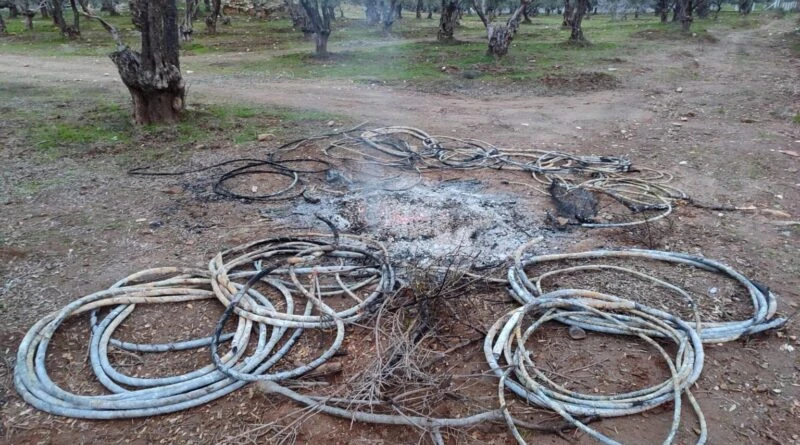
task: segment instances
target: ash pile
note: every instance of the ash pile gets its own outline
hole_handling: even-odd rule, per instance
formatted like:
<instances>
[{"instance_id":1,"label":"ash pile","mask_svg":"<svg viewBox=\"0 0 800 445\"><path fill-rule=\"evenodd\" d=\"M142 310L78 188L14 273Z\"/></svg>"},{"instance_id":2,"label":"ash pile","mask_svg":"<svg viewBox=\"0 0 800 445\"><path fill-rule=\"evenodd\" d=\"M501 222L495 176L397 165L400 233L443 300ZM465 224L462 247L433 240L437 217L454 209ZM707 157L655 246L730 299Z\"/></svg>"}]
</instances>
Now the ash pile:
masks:
<instances>
[{"instance_id":1,"label":"ash pile","mask_svg":"<svg viewBox=\"0 0 800 445\"><path fill-rule=\"evenodd\" d=\"M498 265L508 260L508 253L516 250L527 238L552 234L552 231L543 228L544 212L531 208L529 201L517 195L486 193L484 184L476 180L459 180L433 184L426 181L400 191L377 188L360 189L337 197L321 198L318 203L302 203L293 208L292 213L281 222L291 226L307 225L319 214L334 223L340 231L354 234L367 235L387 244L391 256L396 264L412 262L423 265L432 258L454 255L474 258L474 266L480 268Z\"/></svg>"}]
</instances>

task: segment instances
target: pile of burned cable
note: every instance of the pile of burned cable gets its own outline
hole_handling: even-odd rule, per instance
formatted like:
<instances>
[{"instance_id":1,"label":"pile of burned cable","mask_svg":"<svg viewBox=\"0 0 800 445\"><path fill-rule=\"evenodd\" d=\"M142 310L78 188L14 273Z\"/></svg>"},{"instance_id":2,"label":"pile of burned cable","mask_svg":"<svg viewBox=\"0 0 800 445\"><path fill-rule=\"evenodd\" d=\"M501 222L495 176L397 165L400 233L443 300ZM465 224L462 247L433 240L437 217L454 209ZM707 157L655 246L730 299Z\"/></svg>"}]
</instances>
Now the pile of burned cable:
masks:
<instances>
[{"instance_id":1,"label":"pile of burned cable","mask_svg":"<svg viewBox=\"0 0 800 445\"><path fill-rule=\"evenodd\" d=\"M383 170L369 180L369 189L376 188L376 181L387 191L404 190L420 183L423 170L450 169L462 170L493 169L506 172L500 181L506 184L523 185L551 198L564 224L595 228L622 227L651 223L670 215L677 203L686 203L716 210L753 210L749 207L701 205L684 192L670 185L674 178L670 173L644 167L635 168L626 156L577 155L561 151L525 150L502 148L478 139L431 135L414 127L394 126L364 130L359 126L352 129L292 141L272 150L266 159L235 159L204 167L178 171L155 171L148 167L129 170L130 175L170 176L201 172L222 167L234 167L219 176L214 182L213 192L224 197L252 201L270 201L294 199L301 197L318 202L318 197L310 195L308 185L324 178L343 176L336 168L356 167L360 174L368 174L365 165L383 169L397 169L415 174L414 180L400 180ZM326 158L321 159L314 154L295 155L296 151L310 148ZM515 172L529 175L529 179L515 180ZM258 187L259 179L268 181Z\"/></svg>"},{"instance_id":2,"label":"pile of burned cable","mask_svg":"<svg viewBox=\"0 0 800 445\"><path fill-rule=\"evenodd\" d=\"M526 442L518 430L532 427L512 414L506 399L507 390L529 405L552 410L574 427L603 443L616 444L614 440L588 426L586 420L640 413L671 402L674 410L673 422L664 443L672 443L678 433L684 394L699 420L698 444L707 442L706 422L690 388L698 381L704 365L704 342L720 343L785 325L786 319L775 318L777 299L771 291L719 262L691 255L648 250L595 251L572 254L533 256L528 253L537 239L518 248L507 281L519 306L502 315L485 331L483 351L491 373L496 376L496 407L448 417L402 411L393 402L385 406L372 399L309 393L308 386L289 384L321 367L339 353L350 327L378 322L373 315L400 292L410 290L405 278L397 280L385 247L371 239L335 233L331 235L299 234L260 240L221 252L210 261L208 269L164 268L145 270L124 278L107 289L78 299L33 325L19 346L14 376L15 386L26 402L43 411L63 416L92 419L120 419L166 414L207 403L257 380L262 390L287 397L311 410L360 422L410 426L428 431L434 443L443 443L442 430L472 426L484 422L505 422L519 444ZM664 362L670 377L660 384L619 394L583 394L555 382L537 360L531 337L549 321L604 335L636 337L655 350ZM189 302L212 299L226 307L210 336L167 343L138 343L120 340L114 333L139 306ZM617 259L659 263L667 267L688 267L723 277L747 291L753 303L752 317L733 321L704 321L689 291L656 274L605 263ZM51 340L67 319L88 313L90 321L89 360L97 381L108 391L104 395L86 395L63 388L52 379L47 364ZM544 289L549 279L576 273L614 271L668 291L692 311L690 320L627 298L590 289ZM141 377L124 373L108 355L113 349L137 353L209 349L208 364L183 374L158 377ZM312 335L321 352L315 354L307 350L290 357L305 334ZM536 268L565 261L579 264L530 275ZM388 365L401 366L397 353ZM400 330L411 330L405 321L399 322Z\"/></svg>"}]
</instances>

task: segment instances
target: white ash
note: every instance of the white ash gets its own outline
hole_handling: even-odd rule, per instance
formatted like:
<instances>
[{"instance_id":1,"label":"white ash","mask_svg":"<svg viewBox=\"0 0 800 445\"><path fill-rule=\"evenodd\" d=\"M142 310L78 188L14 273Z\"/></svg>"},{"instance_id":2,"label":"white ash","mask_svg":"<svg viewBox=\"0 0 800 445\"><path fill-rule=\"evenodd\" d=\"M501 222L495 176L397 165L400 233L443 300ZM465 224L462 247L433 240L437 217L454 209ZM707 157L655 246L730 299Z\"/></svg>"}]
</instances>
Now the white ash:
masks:
<instances>
[{"instance_id":1,"label":"white ash","mask_svg":"<svg viewBox=\"0 0 800 445\"><path fill-rule=\"evenodd\" d=\"M404 191L374 190L350 193L339 197L320 196L321 200L318 204L300 203L285 217L286 223L305 226L321 226L322 222L314 221L316 215L320 215L332 221L341 232L367 235L385 243L394 262L400 264L411 262L423 266L432 259L457 255L474 258L473 264L478 267L495 265L507 261L518 247L533 237L542 235L546 237L545 246L559 241L553 233L544 229L544 211L534 208L526 198L511 194L483 194L478 191L484 187L478 181L442 182L435 185L421 184Z\"/></svg>"}]
</instances>

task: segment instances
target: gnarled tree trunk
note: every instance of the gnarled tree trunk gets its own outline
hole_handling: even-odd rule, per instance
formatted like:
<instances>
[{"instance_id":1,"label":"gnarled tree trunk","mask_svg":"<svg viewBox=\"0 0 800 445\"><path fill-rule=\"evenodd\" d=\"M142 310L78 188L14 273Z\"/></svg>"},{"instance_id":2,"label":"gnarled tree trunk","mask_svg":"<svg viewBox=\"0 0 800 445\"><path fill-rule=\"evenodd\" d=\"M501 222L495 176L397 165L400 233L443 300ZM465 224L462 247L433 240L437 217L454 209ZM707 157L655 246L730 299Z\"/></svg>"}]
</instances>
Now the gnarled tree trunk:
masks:
<instances>
[{"instance_id":1,"label":"gnarled tree trunk","mask_svg":"<svg viewBox=\"0 0 800 445\"><path fill-rule=\"evenodd\" d=\"M668 19L669 7L669 0L657 0L657 8L656 6L657 15L659 15L661 23L667 23Z\"/></svg>"},{"instance_id":2,"label":"gnarled tree trunk","mask_svg":"<svg viewBox=\"0 0 800 445\"><path fill-rule=\"evenodd\" d=\"M395 12L399 5L396 0L387 0L385 9L383 15L383 32L388 35L391 31L392 26L395 19Z\"/></svg>"},{"instance_id":3,"label":"gnarled tree trunk","mask_svg":"<svg viewBox=\"0 0 800 445\"><path fill-rule=\"evenodd\" d=\"M129 7L131 15L131 21L134 26L137 30L141 31L143 27L143 23L141 21L144 17L142 14L141 8L144 7L144 1L140 0L129 0Z\"/></svg>"},{"instance_id":4,"label":"gnarled tree trunk","mask_svg":"<svg viewBox=\"0 0 800 445\"><path fill-rule=\"evenodd\" d=\"M422 12L424 8L423 0L417 0L416 5L416 18L420 20L422 16Z\"/></svg>"},{"instance_id":5,"label":"gnarled tree trunk","mask_svg":"<svg viewBox=\"0 0 800 445\"><path fill-rule=\"evenodd\" d=\"M510 45L519 27L522 12L529 4L527 0L522 1L520 5L512 14L507 21L505 25L497 25L493 24L487 10L488 9L485 1L478 2L477 0L472 0L473 7L487 30L488 43L487 54L496 57L501 57L507 54Z\"/></svg>"},{"instance_id":6,"label":"gnarled tree trunk","mask_svg":"<svg viewBox=\"0 0 800 445\"><path fill-rule=\"evenodd\" d=\"M753 0L739 0L738 4L739 12L742 15L747 15L752 11L753 7Z\"/></svg>"},{"instance_id":7,"label":"gnarled tree trunk","mask_svg":"<svg viewBox=\"0 0 800 445\"><path fill-rule=\"evenodd\" d=\"M441 12L439 28L437 34L437 40L442 42L454 40L454 31L459 19L460 0L441 0Z\"/></svg>"},{"instance_id":8,"label":"gnarled tree trunk","mask_svg":"<svg viewBox=\"0 0 800 445\"><path fill-rule=\"evenodd\" d=\"M216 25L217 25L221 10L221 0L212 0L212 10L206 18L205 21L207 27L206 31L210 34L216 34L217 30Z\"/></svg>"},{"instance_id":9,"label":"gnarled tree trunk","mask_svg":"<svg viewBox=\"0 0 800 445\"><path fill-rule=\"evenodd\" d=\"M329 37L331 33L331 28L330 24L335 13L330 0L300 0L301 4L305 10L308 16L314 32L316 46L315 53L316 57L328 57L327 45Z\"/></svg>"},{"instance_id":10,"label":"gnarled tree trunk","mask_svg":"<svg viewBox=\"0 0 800 445\"><path fill-rule=\"evenodd\" d=\"M7 32L6 25L2 16L2 13L0 13L0 35L5 35Z\"/></svg>"},{"instance_id":11,"label":"gnarled tree trunk","mask_svg":"<svg viewBox=\"0 0 800 445\"><path fill-rule=\"evenodd\" d=\"M25 19L25 25L27 30L32 31L33 29L33 19L35 16L35 11L31 10L25 10L21 12Z\"/></svg>"},{"instance_id":12,"label":"gnarled tree trunk","mask_svg":"<svg viewBox=\"0 0 800 445\"><path fill-rule=\"evenodd\" d=\"M572 9L572 13L570 17L569 22L571 29L571 33L569 41L575 43L582 43L586 42L582 29L582 21L587 9L587 0L575 0L575 3Z\"/></svg>"},{"instance_id":13,"label":"gnarled tree trunk","mask_svg":"<svg viewBox=\"0 0 800 445\"><path fill-rule=\"evenodd\" d=\"M310 39L314 33L314 29L306 12L303 6L291 0L285 0L285 4L289 13L294 29L300 29L306 39Z\"/></svg>"},{"instance_id":14,"label":"gnarled tree trunk","mask_svg":"<svg viewBox=\"0 0 800 445\"><path fill-rule=\"evenodd\" d=\"M184 15L184 17L179 29L182 40L187 42L191 41L193 32L193 20L197 15L197 11L199 8L199 4L198 0L186 0Z\"/></svg>"},{"instance_id":15,"label":"gnarled tree trunk","mask_svg":"<svg viewBox=\"0 0 800 445\"><path fill-rule=\"evenodd\" d=\"M134 51L127 47L123 47L109 56L117 67L123 82L130 92L133 102L133 119L138 124L171 123L177 121L185 107L185 85L181 75L179 61L178 14L176 0L138 0L136 9L138 16L133 18L135 23L141 23L141 53Z\"/></svg>"},{"instance_id":16,"label":"gnarled tree trunk","mask_svg":"<svg viewBox=\"0 0 800 445\"><path fill-rule=\"evenodd\" d=\"M77 36L81 35L80 34L80 13L75 0L70 0L70 5L73 12L73 23L72 28ZM88 5L83 5L86 6Z\"/></svg>"},{"instance_id":17,"label":"gnarled tree trunk","mask_svg":"<svg viewBox=\"0 0 800 445\"><path fill-rule=\"evenodd\" d=\"M75 11L74 26L69 26L64 18L62 4L62 0L51 0L50 4L50 8L54 23L59 29L63 36L72 39L76 38L80 35L79 26L79 15L76 9ZM74 0L71 0L71 6L75 9L75 8Z\"/></svg>"},{"instance_id":18,"label":"gnarled tree trunk","mask_svg":"<svg viewBox=\"0 0 800 445\"><path fill-rule=\"evenodd\" d=\"M688 33L690 29L691 24L693 20L692 13L693 5L692 0L677 0L677 17L681 25L682 31Z\"/></svg>"},{"instance_id":19,"label":"gnarled tree trunk","mask_svg":"<svg viewBox=\"0 0 800 445\"><path fill-rule=\"evenodd\" d=\"M575 7L574 3L569 0L564 0L564 5L562 25L564 27L570 27L571 25L570 19L572 19L573 11Z\"/></svg>"}]
</instances>

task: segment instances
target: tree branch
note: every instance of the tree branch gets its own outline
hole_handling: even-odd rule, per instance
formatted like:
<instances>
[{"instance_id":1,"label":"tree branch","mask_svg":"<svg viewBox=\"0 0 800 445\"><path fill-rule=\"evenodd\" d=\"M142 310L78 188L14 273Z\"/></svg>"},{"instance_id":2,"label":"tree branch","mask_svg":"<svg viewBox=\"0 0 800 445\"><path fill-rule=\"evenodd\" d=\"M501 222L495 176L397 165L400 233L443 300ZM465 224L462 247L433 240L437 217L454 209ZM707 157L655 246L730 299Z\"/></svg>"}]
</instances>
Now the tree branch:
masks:
<instances>
[{"instance_id":1,"label":"tree branch","mask_svg":"<svg viewBox=\"0 0 800 445\"><path fill-rule=\"evenodd\" d=\"M75 2L80 5L80 13L87 18L97 20L112 36L117 45L119 51L123 51L127 47L122 40L117 29L112 25L100 17L94 15L90 13L85 5L81 2Z\"/></svg>"},{"instance_id":2,"label":"tree branch","mask_svg":"<svg viewBox=\"0 0 800 445\"><path fill-rule=\"evenodd\" d=\"M483 23L487 30L490 24L485 14L485 11L477 4L476 0L471 0L471 2L476 11L477 14Z\"/></svg>"}]
</instances>

